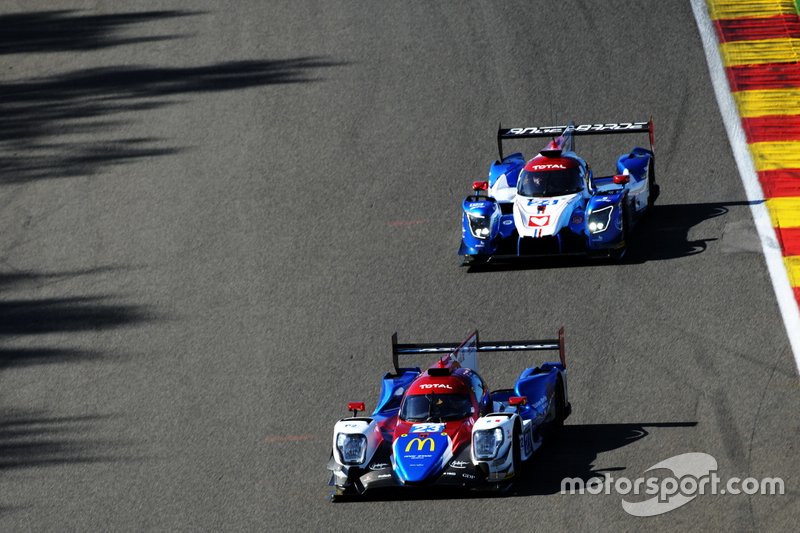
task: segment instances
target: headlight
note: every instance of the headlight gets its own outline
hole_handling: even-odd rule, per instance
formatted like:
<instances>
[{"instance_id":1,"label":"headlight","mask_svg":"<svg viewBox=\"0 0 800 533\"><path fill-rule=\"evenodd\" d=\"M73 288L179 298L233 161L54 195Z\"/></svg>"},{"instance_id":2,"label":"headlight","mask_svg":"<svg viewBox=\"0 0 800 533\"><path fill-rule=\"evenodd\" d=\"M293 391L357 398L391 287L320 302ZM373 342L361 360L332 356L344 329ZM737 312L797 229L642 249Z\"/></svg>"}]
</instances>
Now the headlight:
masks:
<instances>
[{"instance_id":1,"label":"headlight","mask_svg":"<svg viewBox=\"0 0 800 533\"><path fill-rule=\"evenodd\" d=\"M496 454L503 442L503 432L501 428L497 428L492 430L485 430L475 431L473 435L473 450L476 458L481 459L491 459L495 458Z\"/></svg>"},{"instance_id":2,"label":"headlight","mask_svg":"<svg viewBox=\"0 0 800 533\"><path fill-rule=\"evenodd\" d=\"M613 212L613 206L607 206L607 207L591 212L588 216L588 228L591 233L599 233L606 230L609 226L612 212Z\"/></svg>"},{"instance_id":3,"label":"headlight","mask_svg":"<svg viewBox=\"0 0 800 533\"><path fill-rule=\"evenodd\" d=\"M477 238L482 239L487 239L491 231L491 217L486 217L477 214L467 213L468 220L471 233Z\"/></svg>"},{"instance_id":4,"label":"headlight","mask_svg":"<svg viewBox=\"0 0 800 533\"><path fill-rule=\"evenodd\" d=\"M354 434L338 433L336 443L344 464L359 464L364 463L367 446L367 439L365 435L361 434Z\"/></svg>"}]
</instances>

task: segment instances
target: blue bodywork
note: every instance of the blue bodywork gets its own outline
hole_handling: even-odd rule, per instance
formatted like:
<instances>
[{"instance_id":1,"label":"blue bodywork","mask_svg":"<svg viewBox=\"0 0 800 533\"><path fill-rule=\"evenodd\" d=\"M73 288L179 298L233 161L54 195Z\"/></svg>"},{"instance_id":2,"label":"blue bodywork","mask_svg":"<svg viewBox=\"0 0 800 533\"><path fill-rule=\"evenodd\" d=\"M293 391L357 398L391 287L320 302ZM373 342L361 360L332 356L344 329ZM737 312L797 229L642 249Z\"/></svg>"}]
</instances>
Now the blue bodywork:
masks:
<instances>
[{"instance_id":1,"label":"blue bodywork","mask_svg":"<svg viewBox=\"0 0 800 533\"><path fill-rule=\"evenodd\" d=\"M507 155L502 161L496 161L491 165L489 175L489 186L493 187L499 178L505 174L508 186L511 187L516 187L520 169L525 165L524 155L520 152Z\"/></svg>"},{"instance_id":2,"label":"blue bodywork","mask_svg":"<svg viewBox=\"0 0 800 533\"><path fill-rule=\"evenodd\" d=\"M559 156L576 161L585 177L583 191L575 198L568 199L569 204L565 211L556 215L560 221L558 231L551 234L532 236L520 236L516 224L524 224L526 214L521 213L516 221L514 199L508 197L509 190L513 196L521 172L527 165L522 153L514 153L492 163L489 170L487 195L470 195L462 202L462 239L459 252L469 262L481 262L500 257L578 254L607 257L612 256L621 257L625 251L629 234L654 201L658 191L653 174L654 152L645 148L637 147L617 158L616 165L617 175L626 177L615 182L615 176L594 177L590 167L574 152L572 135L568 132L554 140L569 150L550 150ZM548 197L531 197L527 205L548 204ZM603 224L601 230L589 228L592 222ZM478 226L486 220L491 221L488 230ZM540 160L549 152L546 148L536 157ZM501 192L506 196L496 198L491 195Z\"/></svg>"},{"instance_id":3,"label":"blue bodywork","mask_svg":"<svg viewBox=\"0 0 800 533\"><path fill-rule=\"evenodd\" d=\"M397 452L395 458L395 474L404 483L418 483L423 482L434 476L441 474L446 464L446 455L452 444L450 438L441 432L426 433L427 448L424 444L415 449L413 440L419 437L415 433L399 435L397 442Z\"/></svg>"}]
</instances>

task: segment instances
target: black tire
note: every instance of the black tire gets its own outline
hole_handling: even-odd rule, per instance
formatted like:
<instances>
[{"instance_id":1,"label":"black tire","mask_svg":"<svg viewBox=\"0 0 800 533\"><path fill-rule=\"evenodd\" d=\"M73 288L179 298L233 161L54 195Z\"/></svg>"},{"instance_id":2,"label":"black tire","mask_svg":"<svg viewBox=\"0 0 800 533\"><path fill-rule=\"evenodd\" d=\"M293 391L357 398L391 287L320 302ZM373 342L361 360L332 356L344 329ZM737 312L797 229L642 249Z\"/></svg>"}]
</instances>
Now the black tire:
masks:
<instances>
[{"instance_id":1,"label":"black tire","mask_svg":"<svg viewBox=\"0 0 800 533\"><path fill-rule=\"evenodd\" d=\"M485 265L488 261L488 257L480 255L465 255L462 265L465 266L476 266Z\"/></svg>"},{"instance_id":2,"label":"black tire","mask_svg":"<svg viewBox=\"0 0 800 533\"><path fill-rule=\"evenodd\" d=\"M648 168L648 186L649 190L648 197L648 210L653 207L659 194L660 188L658 184L656 183L654 167L654 161L652 157L651 157Z\"/></svg>"},{"instance_id":3,"label":"black tire","mask_svg":"<svg viewBox=\"0 0 800 533\"><path fill-rule=\"evenodd\" d=\"M519 422L516 422L514 428L513 434L512 457L512 461L514 473L514 481L518 480L522 477L523 463L521 457L521 444L520 440L521 436L521 431Z\"/></svg>"},{"instance_id":4,"label":"black tire","mask_svg":"<svg viewBox=\"0 0 800 533\"><path fill-rule=\"evenodd\" d=\"M621 262L626 254L630 235L629 234L630 224L628 214L628 209L624 202L621 204L623 228L622 227L623 242L623 246L619 248L610 251L609 257L616 262Z\"/></svg>"},{"instance_id":5,"label":"black tire","mask_svg":"<svg viewBox=\"0 0 800 533\"><path fill-rule=\"evenodd\" d=\"M566 403L562 379L559 377L557 381L555 395L555 415L551 425L552 431L556 434L560 432L563 427L567 415L566 410Z\"/></svg>"}]
</instances>

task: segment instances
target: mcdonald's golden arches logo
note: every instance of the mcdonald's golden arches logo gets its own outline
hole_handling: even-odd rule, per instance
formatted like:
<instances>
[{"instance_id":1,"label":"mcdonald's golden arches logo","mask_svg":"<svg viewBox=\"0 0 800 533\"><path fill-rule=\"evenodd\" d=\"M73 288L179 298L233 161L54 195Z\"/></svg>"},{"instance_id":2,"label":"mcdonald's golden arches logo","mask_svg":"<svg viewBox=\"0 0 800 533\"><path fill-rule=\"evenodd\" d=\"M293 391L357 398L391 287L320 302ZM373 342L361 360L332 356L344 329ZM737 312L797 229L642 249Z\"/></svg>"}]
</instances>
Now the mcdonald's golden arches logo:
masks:
<instances>
[{"instance_id":1,"label":"mcdonald's golden arches logo","mask_svg":"<svg viewBox=\"0 0 800 533\"><path fill-rule=\"evenodd\" d=\"M434 440L430 437L425 438L415 437L409 441L405 449L406 452L409 452L413 444L416 443L417 445L417 451L422 451L426 444L429 444L429 451L432 452L435 450L435 444Z\"/></svg>"}]
</instances>

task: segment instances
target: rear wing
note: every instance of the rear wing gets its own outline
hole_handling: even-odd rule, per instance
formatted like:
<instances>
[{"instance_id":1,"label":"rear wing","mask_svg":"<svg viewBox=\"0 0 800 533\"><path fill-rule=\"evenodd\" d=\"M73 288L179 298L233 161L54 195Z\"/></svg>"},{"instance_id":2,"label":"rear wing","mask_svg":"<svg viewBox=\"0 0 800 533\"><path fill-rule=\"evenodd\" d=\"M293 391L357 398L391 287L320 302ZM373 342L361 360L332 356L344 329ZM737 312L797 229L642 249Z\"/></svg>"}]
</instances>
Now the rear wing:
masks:
<instances>
[{"instance_id":1,"label":"rear wing","mask_svg":"<svg viewBox=\"0 0 800 533\"><path fill-rule=\"evenodd\" d=\"M399 364L399 356L419 354L444 354L439 361L444 366L448 366L453 362L458 362L459 366L478 370L477 353L482 352L501 352L524 351L558 350L561 363L566 367L565 356L565 342L564 329L562 326L558 331L558 337L554 339L499 341L479 341L477 329L473 332L461 343L436 343L414 344L401 344L397 342L397 333L392 334L392 361L395 372L399 374L403 371Z\"/></svg>"},{"instance_id":2,"label":"rear wing","mask_svg":"<svg viewBox=\"0 0 800 533\"><path fill-rule=\"evenodd\" d=\"M504 128L500 124L497 134L497 141L500 161L504 160L502 142L504 140L543 137L549 137L553 138L567 134L576 135L594 135L636 133L649 133L650 150L654 152L654 126L652 118L645 122L614 123L600 124L586 124L576 125L572 124L561 126L513 128Z\"/></svg>"}]
</instances>

